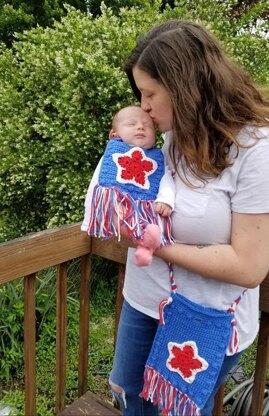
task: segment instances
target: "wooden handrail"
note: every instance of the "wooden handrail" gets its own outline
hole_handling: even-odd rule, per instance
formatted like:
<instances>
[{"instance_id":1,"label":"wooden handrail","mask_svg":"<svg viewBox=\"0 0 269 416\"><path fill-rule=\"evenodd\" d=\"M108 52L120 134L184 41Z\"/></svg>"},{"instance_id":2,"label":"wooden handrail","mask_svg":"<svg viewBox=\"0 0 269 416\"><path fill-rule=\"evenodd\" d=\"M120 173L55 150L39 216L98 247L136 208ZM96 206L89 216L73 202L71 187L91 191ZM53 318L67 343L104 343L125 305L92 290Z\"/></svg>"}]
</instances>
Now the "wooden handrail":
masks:
<instances>
[{"instance_id":1,"label":"wooden handrail","mask_svg":"<svg viewBox=\"0 0 269 416\"><path fill-rule=\"evenodd\" d=\"M4 243L0 244L0 285L16 279L62 263L90 253L95 254L119 263L126 263L127 249L122 244L112 240L102 241L97 238L93 238L92 247L90 243L90 238L80 230L80 223L68 225L57 228L36 233Z\"/></svg>"},{"instance_id":2,"label":"wooden handrail","mask_svg":"<svg viewBox=\"0 0 269 416\"><path fill-rule=\"evenodd\" d=\"M115 335L117 330L117 323L122 303L122 297L121 293L124 279L127 250L124 245L114 240L103 241L97 238L91 238L80 230L80 223L78 223L36 233L5 243L0 244L0 285L24 277L24 305L25 309L24 330L25 380L25 412L32 416L36 414L35 358L35 287L36 273L49 267L57 266L57 297L56 372L57 384L56 413L59 414L64 407L65 395L65 379L66 375L65 360L66 342L66 285L68 280L66 262L81 257L80 315L79 366L78 373L78 390L79 396L86 392L87 384L89 313L90 259L91 253L119 263L118 294L116 304L116 318ZM269 347L269 273L261 286L260 295L261 327L259 335L253 395L252 409L258 410L257 416L261 414L263 395L263 388L268 363ZM219 408L215 414L221 414L221 406L222 400L220 393L217 408Z\"/></svg>"}]
</instances>

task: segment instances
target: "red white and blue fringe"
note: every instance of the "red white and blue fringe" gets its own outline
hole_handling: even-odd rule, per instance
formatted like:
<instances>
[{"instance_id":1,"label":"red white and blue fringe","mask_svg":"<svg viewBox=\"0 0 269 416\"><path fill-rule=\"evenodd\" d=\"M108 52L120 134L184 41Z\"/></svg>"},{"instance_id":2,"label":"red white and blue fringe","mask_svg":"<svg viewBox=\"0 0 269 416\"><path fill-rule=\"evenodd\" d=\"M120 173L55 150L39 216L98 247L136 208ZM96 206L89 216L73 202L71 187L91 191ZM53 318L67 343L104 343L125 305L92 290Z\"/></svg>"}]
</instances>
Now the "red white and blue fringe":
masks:
<instances>
[{"instance_id":1,"label":"red white and blue fringe","mask_svg":"<svg viewBox=\"0 0 269 416\"><path fill-rule=\"evenodd\" d=\"M172 297L170 297L163 299L159 304L159 325L165 325L164 316L164 311L165 307L173 301Z\"/></svg>"},{"instance_id":2,"label":"red white and blue fringe","mask_svg":"<svg viewBox=\"0 0 269 416\"><path fill-rule=\"evenodd\" d=\"M151 367L146 366L144 374L144 385L143 390L140 395L146 400L151 400L152 403L160 408L165 415L170 416L200 416L200 410L193 400L170 384L163 376Z\"/></svg>"},{"instance_id":3,"label":"red white and blue fringe","mask_svg":"<svg viewBox=\"0 0 269 416\"><path fill-rule=\"evenodd\" d=\"M145 227L149 224L156 224L160 227L162 234L162 238L161 245L164 246L173 242L171 234L171 222L169 217L161 217L154 211L154 201L144 200L135 200L128 194L115 187L108 188L96 185L93 192L91 211L91 216L88 229L88 235L95 236L104 239L115 237L120 241L122 228L126 229L130 238L135 241L142 239ZM116 218L117 224L114 223Z\"/></svg>"},{"instance_id":4,"label":"red white and blue fringe","mask_svg":"<svg viewBox=\"0 0 269 416\"><path fill-rule=\"evenodd\" d=\"M238 332L236 326L237 322L235 318L234 317L231 321L232 327L232 334L229 341L229 353L234 354L237 352L238 352L239 343ZM237 306L246 292L248 290L246 289L245 288L241 295L235 300L233 304L227 311L233 314L234 314Z\"/></svg>"}]
</instances>

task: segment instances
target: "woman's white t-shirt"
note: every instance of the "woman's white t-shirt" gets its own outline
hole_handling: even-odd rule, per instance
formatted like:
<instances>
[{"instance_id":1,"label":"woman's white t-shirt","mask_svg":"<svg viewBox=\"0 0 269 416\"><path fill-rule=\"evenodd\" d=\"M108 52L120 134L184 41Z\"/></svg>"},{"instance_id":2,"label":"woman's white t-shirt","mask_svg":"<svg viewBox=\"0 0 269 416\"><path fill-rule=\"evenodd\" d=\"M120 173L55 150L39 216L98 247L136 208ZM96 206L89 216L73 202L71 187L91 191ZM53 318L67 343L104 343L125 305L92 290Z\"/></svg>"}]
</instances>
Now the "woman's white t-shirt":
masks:
<instances>
[{"instance_id":1,"label":"woman's white t-shirt","mask_svg":"<svg viewBox=\"0 0 269 416\"><path fill-rule=\"evenodd\" d=\"M219 177L209 179L206 186L190 177L191 182L201 187L191 188L185 185L176 174L174 178L176 190L175 203L175 208L172 214L172 234L177 242L186 244L195 245L229 244L231 233L231 219L232 212L254 214L269 213L269 128L260 128L246 127L239 132L238 139L242 145L256 144L252 147L240 148L238 153L233 145L230 150L230 154L233 164L224 170ZM158 307L161 300L169 296L170 289L168 266L161 258L154 257L151 266L137 267L133 262L134 249L129 249L123 295L130 305L142 312L155 318L159 317ZM189 299L202 305L226 311L245 288L205 277L174 265L174 274L179 292ZM247 290L238 305L235 313L239 338L239 351L248 347L253 341L257 335L259 322L259 288ZM173 169L168 150L170 138L170 133L166 133L163 149L168 166ZM92 189L96 183L96 171L88 192L88 199ZM86 227L85 221L82 230ZM259 140L254 139L255 135Z\"/></svg>"}]
</instances>

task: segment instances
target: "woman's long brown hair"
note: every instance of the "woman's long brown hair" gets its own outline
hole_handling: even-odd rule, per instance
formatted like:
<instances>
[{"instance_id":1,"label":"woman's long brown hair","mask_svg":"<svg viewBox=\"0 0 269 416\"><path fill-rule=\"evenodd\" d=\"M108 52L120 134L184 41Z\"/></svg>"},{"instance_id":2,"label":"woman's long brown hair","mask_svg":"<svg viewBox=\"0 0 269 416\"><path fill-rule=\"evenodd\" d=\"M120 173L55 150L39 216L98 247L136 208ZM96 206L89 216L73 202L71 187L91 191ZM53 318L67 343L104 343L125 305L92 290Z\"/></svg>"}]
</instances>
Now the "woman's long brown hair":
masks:
<instances>
[{"instance_id":1,"label":"woman's long brown hair","mask_svg":"<svg viewBox=\"0 0 269 416\"><path fill-rule=\"evenodd\" d=\"M170 152L176 171L178 166L178 157L183 155L185 165L195 176L203 181L206 176L218 176L231 162L229 155L230 145L235 144L238 148L242 145L237 141L236 134L242 127L248 125L264 126L269 125L269 110L268 99L260 93L247 73L238 65L234 63L225 56L217 40L203 27L190 21L173 19L162 23L152 29L143 37L138 40L137 45L127 60L125 70L136 97L140 100L141 95L134 81L132 70L136 66L164 85L171 98L173 111L173 135Z\"/></svg>"}]
</instances>

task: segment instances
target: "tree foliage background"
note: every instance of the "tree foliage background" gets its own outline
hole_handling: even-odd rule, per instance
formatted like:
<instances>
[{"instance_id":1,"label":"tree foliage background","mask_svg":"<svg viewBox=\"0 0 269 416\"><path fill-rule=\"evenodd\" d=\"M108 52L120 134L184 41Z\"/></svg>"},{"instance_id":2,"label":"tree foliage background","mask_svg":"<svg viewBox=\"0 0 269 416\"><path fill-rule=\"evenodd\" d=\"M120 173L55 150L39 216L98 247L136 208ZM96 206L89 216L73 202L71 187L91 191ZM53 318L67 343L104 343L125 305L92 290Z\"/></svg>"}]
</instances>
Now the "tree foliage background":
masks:
<instances>
[{"instance_id":1,"label":"tree foliage background","mask_svg":"<svg viewBox=\"0 0 269 416\"><path fill-rule=\"evenodd\" d=\"M221 41L229 55L246 67L256 81L265 86L269 85L268 67L269 53L267 30L267 1L244 2L233 0L218 1L208 0L190 0L170 2L143 0L128 2L112 0L100 8L100 2L69 1L64 4L55 0L19 2L15 0L6 2L0 1L0 9L5 10L0 19L0 36L2 40L0 55L0 242L37 230L82 220L85 194L92 174L105 146L112 116L117 109L134 100L121 66L135 44L136 38L150 27L162 20L175 17L199 21L207 26ZM3 23L9 11L15 24L4 33L11 33L8 42L3 35ZM37 20L37 5L43 6L43 17ZM14 36L14 26L18 32L26 28L32 28Z\"/></svg>"},{"instance_id":2,"label":"tree foliage background","mask_svg":"<svg viewBox=\"0 0 269 416\"><path fill-rule=\"evenodd\" d=\"M67 11L64 4L68 4L79 10L86 12L88 5L87 1L83 0L67 0L63 1L59 0L29 0L25 1L17 0L0 0L0 38L8 47L12 46L15 34L24 30L39 25L44 27L53 25L54 20L58 20L65 15L66 15Z\"/></svg>"}]
</instances>

